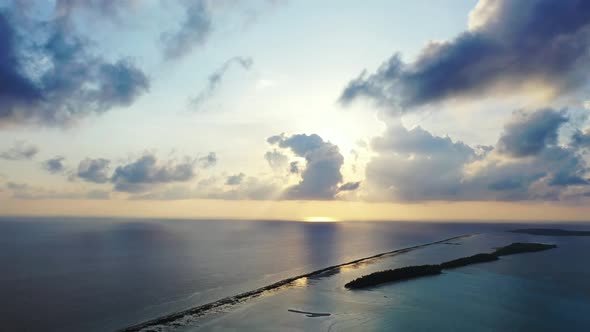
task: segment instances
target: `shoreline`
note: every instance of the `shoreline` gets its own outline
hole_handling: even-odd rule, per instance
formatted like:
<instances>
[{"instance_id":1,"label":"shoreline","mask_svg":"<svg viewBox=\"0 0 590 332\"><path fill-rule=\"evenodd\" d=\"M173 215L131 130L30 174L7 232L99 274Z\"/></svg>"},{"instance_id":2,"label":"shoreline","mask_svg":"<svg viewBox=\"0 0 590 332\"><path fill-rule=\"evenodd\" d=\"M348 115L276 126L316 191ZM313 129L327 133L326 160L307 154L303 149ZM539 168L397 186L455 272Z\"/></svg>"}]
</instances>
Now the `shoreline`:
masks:
<instances>
[{"instance_id":1,"label":"shoreline","mask_svg":"<svg viewBox=\"0 0 590 332\"><path fill-rule=\"evenodd\" d=\"M218 300L177 312L166 315L117 330L115 332L139 332L145 329L150 329L158 326L167 327L178 327L186 325L182 323L190 322L190 318L196 318L202 316L215 309L242 303L248 300L259 296L265 293L285 287L299 279L320 276L325 273L333 271L349 265L354 265L365 262L422 248L446 242L469 237L477 235L478 234L466 234L437 241L404 248L389 251L361 258L351 261L331 266L303 274L281 280L266 286L261 287L250 291L227 297ZM181 322L184 318L189 320Z\"/></svg>"}]
</instances>

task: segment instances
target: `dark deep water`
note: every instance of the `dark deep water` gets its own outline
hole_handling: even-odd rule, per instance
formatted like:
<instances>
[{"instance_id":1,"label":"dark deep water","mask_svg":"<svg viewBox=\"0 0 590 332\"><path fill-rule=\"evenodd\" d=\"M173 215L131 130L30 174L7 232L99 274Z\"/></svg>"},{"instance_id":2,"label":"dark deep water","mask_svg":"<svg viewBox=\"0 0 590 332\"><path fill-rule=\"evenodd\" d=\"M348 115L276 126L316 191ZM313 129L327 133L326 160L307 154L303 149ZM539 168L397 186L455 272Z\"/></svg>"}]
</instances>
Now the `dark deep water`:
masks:
<instances>
[{"instance_id":1,"label":"dark deep water","mask_svg":"<svg viewBox=\"0 0 590 332\"><path fill-rule=\"evenodd\" d=\"M0 218L0 331L109 331L145 320L269 284L287 277L382 252L471 233L492 233L522 227L508 224L385 222L314 223L259 221L183 220L144 220L73 218ZM572 263L562 272L570 278L562 291L567 292L580 288L588 290L590 277L587 261L590 254L590 238L578 238L574 240L579 257L568 258ZM590 224L558 225L559 228L590 229ZM531 273L539 273L531 264Z\"/></svg>"}]
</instances>

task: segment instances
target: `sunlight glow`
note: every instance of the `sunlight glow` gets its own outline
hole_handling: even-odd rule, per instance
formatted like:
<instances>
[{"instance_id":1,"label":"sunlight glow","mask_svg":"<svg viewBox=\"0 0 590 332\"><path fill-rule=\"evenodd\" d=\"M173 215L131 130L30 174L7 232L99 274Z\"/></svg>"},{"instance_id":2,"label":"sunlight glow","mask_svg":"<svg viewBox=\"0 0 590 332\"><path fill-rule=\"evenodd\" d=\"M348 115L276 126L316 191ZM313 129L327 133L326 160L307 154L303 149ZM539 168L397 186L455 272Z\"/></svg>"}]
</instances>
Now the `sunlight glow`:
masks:
<instances>
[{"instance_id":1,"label":"sunlight glow","mask_svg":"<svg viewBox=\"0 0 590 332\"><path fill-rule=\"evenodd\" d=\"M309 222L335 222L339 221L335 219L330 217L320 216L315 216L311 217L308 217L304 219L304 221Z\"/></svg>"}]
</instances>

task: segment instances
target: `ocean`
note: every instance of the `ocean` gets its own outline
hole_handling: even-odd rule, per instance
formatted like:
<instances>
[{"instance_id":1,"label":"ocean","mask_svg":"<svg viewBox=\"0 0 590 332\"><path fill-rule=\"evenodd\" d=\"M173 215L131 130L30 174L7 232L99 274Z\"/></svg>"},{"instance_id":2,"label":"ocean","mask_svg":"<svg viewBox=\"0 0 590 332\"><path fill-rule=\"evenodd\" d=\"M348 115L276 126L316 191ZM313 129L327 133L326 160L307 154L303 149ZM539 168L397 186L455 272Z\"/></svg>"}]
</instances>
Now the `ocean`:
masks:
<instances>
[{"instance_id":1,"label":"ocean","mask_svg":"<svg viewBox=\"0 0 590 332\"><path fill-rule=\"evenodd\" d=\"M338 274L307 281L223 310L181 328L188 331L207 330L384 330L423 331L439 326L467 331L480 325L483 330L552 330L562 326L571 331L583 330L581 324L590 324L585 312L590 312L590 268L587 263L590 252L590 237L550 237L505 233L510 229L528 227L532 225L509 223L423 222L344 222L320 223L276 221L173 220L83 218L4 218L0 219L0 331L113 331L141 322L258 288L287 278L367 256L468 234L479 234L452 244L441 244L381 259L373 263L342 270ZM365 292L352 293L343 289L343 283L355 277L375 270L419 263L439 263L443 260L480 252L518 240L556 243L560 247L553 251L515 256L495 262L455 270L442 276L401 283ZM331 312L328 318L309 318L286 310L307 309ZM571 229L590 229L590 224L578 223L570 224L543 225Z\"/></svg>"}]
</instances>

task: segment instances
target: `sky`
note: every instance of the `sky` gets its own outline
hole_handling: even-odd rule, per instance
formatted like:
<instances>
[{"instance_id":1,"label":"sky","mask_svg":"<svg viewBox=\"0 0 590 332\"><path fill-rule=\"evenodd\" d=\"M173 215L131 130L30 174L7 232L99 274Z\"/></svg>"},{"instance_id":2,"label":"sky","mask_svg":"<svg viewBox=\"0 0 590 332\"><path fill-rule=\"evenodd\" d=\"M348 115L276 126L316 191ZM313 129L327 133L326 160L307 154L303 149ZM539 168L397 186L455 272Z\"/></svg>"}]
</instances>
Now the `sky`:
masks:
<instances>
[{"instance_id":1,"label":"sky","mask_svg":"<svg viewBox=\"0 0 590 332\"><path fill-rule=\"evenodd\" d=\"M316 216L342 220L586 220L590 212L590 139L588 70L590 66L590 3L582 0L343 1L131 0L0 0L0 215L41 215L269 219L305 220Z\"/></svg>"}]
</instances>

